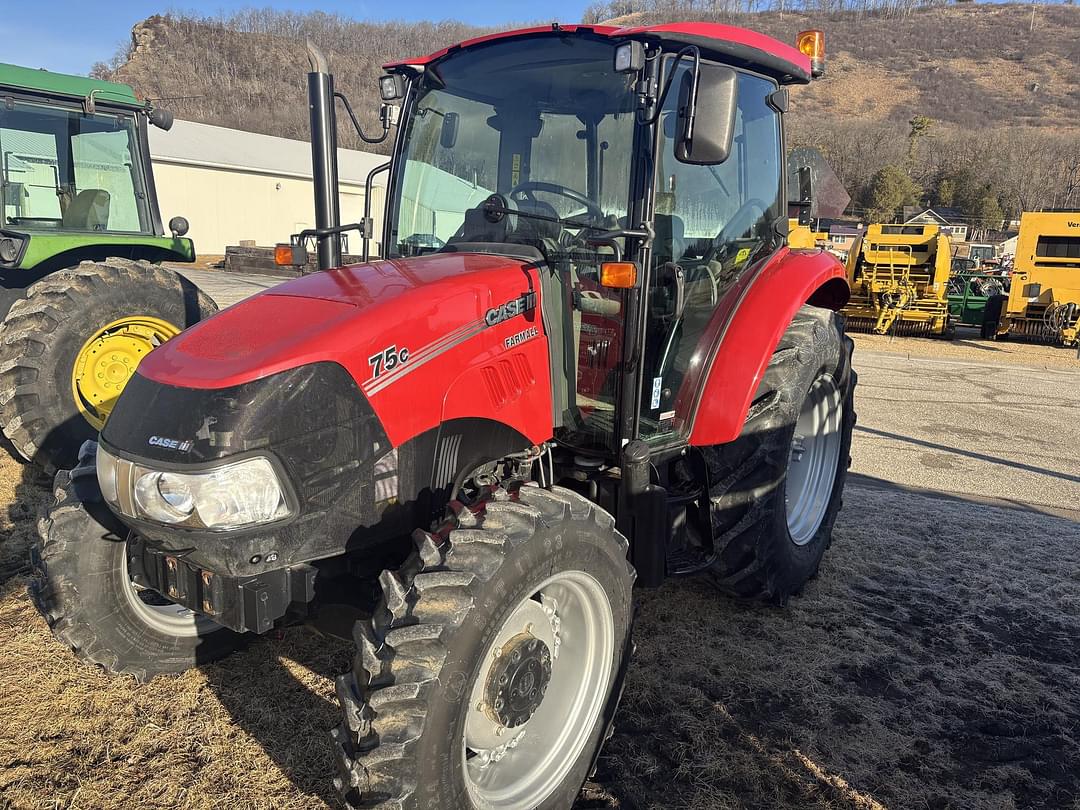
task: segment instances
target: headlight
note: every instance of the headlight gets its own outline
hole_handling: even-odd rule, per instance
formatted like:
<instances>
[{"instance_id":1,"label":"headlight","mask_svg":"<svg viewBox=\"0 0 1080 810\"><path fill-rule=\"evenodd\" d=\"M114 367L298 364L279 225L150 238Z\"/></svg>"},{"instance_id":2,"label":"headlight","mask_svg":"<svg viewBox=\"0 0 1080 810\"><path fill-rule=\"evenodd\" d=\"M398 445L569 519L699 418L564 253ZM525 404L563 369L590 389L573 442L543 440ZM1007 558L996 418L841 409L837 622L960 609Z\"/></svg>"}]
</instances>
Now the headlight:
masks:
<instances>
[{"instance_id":1,"label":"headlight","mask_svg":"<svg viewBox=\"0 0 1080 810\"><path fill-rule=\"evenodd\" d=\"M272 522L287 517L291 512L285 492L271 461L265 457L254 457L202 471L186 473L156 470L112 456L99 445L97 456L98 481L105 500L124 515L192 529L229 530Z\"/></svg>"}]
</instances>

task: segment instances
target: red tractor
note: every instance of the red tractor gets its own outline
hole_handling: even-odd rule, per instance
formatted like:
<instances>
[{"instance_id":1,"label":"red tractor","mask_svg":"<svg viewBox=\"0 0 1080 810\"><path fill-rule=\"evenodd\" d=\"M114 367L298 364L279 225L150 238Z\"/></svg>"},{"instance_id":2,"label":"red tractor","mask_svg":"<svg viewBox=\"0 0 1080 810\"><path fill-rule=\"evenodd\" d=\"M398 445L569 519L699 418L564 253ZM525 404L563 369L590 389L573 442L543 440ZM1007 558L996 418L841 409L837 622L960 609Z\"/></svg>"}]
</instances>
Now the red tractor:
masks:
<instances>
[{"instance_id":1,"label":"red tractor","mask_svg":"<svg viewBox=\"0 0 1080 810\"><path fill-rule=\"evenodd\" d=\"M560 809L571 805L610 730L631 651L632 586L655 586L668 576L703 575L730 594L782 603L816 573L840 507L854 419L851 345L837 311L848 299L844 268L825 251L789 249L783 116L791 86L821 71L822 35L809 31L796 49L751 31L711 24L676 24L650 27L554 26L501 33L389 65L382 81L384 133L396 129L379 260L340 267L342 233L355 227L371 240L371 222L338 223L333 80L316 50L309 79L318 226L279 251L290 261L314 237L323 270L263 292L197 325L148 355L124 391L95 447L85 446L80 467L57 478L57 504L42 523L36 595L57 636L87 660L143 679L220 658L249 635L316 613L324 587L375 598L355 626L356 662L337 682L344 720L332 734L341 766L336 784L350 807Z\"/></svg>"}]
</instances>

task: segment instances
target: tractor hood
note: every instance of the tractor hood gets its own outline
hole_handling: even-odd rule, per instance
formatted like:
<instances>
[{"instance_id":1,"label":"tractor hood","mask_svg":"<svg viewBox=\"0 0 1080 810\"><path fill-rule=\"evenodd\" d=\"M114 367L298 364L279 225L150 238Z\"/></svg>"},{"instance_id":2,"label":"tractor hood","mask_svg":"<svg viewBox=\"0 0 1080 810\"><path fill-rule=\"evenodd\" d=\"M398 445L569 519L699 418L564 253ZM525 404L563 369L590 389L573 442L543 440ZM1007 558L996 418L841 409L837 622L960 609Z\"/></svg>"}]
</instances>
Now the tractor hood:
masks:
<instances>
[{"instance_id":1,"label":"tractor hood","mask_svg":"<svg viewBox=\"0 0 1080 810\"><path fill-rule=\"evenodd\" d=\"M530 355L536 381L547 376L547 357L536 292L539 286L538 269L518 259L486 254L450 253L344 267L296 279L239 303L188 330L151 353L140 366L136 376L159 385L189 389L219 390L244 385L296 368L329 362L343 367L387 427L392 443L410 438L445 416L447 393L470 371L497 360L513 346ZM539 432L551 431L549 422Z\"/></svg>"},{"instance_id":2,"label":"tractor hood","mask_svg":"<svg viewBox=\"0 0 1080 810\"><path fill-rule=\"evenodd\" d=\"M347 368L361 388L395 375L437 353L439 348L482 331L488 325L487 312L516 300L535 286L524 262L500 256L464 253L381 261L329 270L290 281L239 303L188 330L148 356L139 369L140 375L164 384L194 388L224 388L255 380L298 366L323 361L335 362ZM381 364L373 358L386 356Z\"/></svg>"}]
</instances>

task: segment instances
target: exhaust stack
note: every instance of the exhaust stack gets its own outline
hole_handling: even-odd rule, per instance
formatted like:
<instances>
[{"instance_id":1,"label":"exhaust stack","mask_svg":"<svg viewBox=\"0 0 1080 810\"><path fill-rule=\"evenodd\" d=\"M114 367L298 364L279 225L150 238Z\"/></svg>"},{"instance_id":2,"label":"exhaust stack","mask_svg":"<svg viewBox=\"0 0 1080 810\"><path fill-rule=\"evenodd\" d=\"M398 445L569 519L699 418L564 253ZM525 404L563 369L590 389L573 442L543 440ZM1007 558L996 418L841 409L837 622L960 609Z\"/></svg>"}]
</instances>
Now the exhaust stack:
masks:
<instances>
[{"instance_id":1,"label":"exhaust stack","mask_svg":"<svg viewBox=\"0 0 1080 810\"><path fill-rule=\"evenodd\" d=\"M339 195L339 181L337 161L337 139L334 85L327 58L309 39L306 44L311 70L308 74L308 92L314 190L315 228L319 232L340 226ZM337 232L317 236L317 262L319 271L342 265L341 235Z\"/></svg>"}]
</instances>

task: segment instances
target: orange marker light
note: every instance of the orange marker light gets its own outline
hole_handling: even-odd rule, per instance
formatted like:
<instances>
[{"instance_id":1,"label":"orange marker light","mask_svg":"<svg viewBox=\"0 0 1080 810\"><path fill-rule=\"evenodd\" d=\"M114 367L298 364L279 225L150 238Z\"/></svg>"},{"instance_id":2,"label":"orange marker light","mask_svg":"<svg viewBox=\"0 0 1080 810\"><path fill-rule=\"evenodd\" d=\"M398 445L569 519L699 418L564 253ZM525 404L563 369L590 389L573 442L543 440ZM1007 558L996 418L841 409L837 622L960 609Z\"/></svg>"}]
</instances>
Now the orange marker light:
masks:
<instances>
[{"instance_id":1,"label":"orange marker light","mask_svg":"<svg viewBox=\"0 0 1080 810\"><path fill-rule=\"evenodd\" d=\"M600 282L602 286L613 288L632 288L637 282L637 266L632 262L606 262L600 266Z\"/></svg>"},{"instance_id":2,"label":"orange marker light","mask_svg":"<svg viewBox=\"0 0 1080 810\"><path fill-rule=\"evenodd\" d=\"M288 244L276 244L274 251L274 259L275 265L282 266L295 266L294 255L294 249L292 245Z\"/></svg>"},{"instance_id":3,"label":"orange marker light","mask_svg":"<svg viewBox=\"0 0 1080 810\"><path fill-rule=\"evenodd\" d=\"M825 60L825 47L824 32L819 30L807 30L799 33L796 38L796 48L810 59L812 76L816 78L824 74Z\"/></svg>"}]
</instances>

